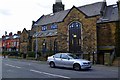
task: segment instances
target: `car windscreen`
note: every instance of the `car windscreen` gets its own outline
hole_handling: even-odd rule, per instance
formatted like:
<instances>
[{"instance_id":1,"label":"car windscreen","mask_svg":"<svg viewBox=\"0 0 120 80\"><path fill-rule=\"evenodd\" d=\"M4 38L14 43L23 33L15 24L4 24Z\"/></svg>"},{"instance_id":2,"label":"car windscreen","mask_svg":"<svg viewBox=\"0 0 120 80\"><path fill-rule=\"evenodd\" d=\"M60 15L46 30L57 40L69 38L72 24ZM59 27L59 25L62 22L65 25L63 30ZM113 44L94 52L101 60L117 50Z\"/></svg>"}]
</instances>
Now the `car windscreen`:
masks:
<instances>
[{"instance_id":1,"label":"car windscreen","mask_svg":"<svg viewBox=\"0 0 120 80\"><path fill-rule=\"evenodd\" d=\"M70 57L74 59L79 59L79 57L73 54L68 54L69 56Z\"/></svg>"}]
</instances>

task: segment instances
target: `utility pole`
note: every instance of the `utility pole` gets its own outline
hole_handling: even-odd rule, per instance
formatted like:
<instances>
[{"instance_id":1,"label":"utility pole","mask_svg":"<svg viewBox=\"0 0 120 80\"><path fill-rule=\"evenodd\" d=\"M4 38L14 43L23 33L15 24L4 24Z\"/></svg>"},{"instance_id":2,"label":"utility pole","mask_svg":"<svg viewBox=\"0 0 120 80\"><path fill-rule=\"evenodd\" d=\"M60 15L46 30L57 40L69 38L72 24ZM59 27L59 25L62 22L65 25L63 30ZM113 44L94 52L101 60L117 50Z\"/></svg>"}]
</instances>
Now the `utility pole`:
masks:
<instances>
[{"instance_id":1,"label":"utility pole","mask_svg":"<svg viewBox=\"0 0 120 80\"><path fill-rule=\"evenodd\" d=\"M37 53L38 49L38 45L37 34L37 25L36 28L36 49L35 53L35 57L36 61L38 57Z\"/></svg>"}]
</instances>

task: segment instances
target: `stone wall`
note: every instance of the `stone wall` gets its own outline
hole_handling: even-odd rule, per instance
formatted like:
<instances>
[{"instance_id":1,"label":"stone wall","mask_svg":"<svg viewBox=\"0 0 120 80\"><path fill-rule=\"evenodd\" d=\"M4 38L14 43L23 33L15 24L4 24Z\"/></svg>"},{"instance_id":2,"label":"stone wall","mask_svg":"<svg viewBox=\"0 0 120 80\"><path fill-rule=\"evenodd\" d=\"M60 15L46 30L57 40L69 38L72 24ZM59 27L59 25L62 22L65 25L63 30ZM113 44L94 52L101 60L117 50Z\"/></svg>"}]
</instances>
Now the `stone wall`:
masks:
<instances>
[{"instance_id":1,"label":"stone wall","mask_svg":"<svg viewBox=\"0 0 120 80\"><path fill-rule=\"evenodd\" d=\"M42 37L37 37L37 43L38 43L36 46L36 37L33 37L32 40L32 51L35 51L36 47L37 46L38 46L38 52L42 52L43 43L44 39L46 43L46 47L47 51L48 51L52 50L53 52L54 40L57 39L57 36L44 36ZM43 26L39 26L35 27L31 30L35 32L37 29L37 32L41 32L42 30L41 31L42 27ZM53 24L47 24L46 27L47 25L47 30L51 30L51 25Z\"/></svg>"},{"instance_id":2,"label":"stone wall","mask_svg":"<svg viewBox=\"0 0 120 80\"><path fill-rule=\"evenodd\" d=\"M82 46L82 51L86 53L96 51L97 42L96 29L96 22L98 17L99 19L98 15L97 17L87 18L86 17L83 13L76 8L72 8L70 12L66 17L63 22L59 23L58 32L59 48L61 51L68 51L69 49L69 27L68 27L71 22L77 21L81 23L82 25L82 31L81 35L82 33L82 38L81 43L82 41L81 48Z\"/></svg>"},{"instance_id":3,"label":"stone wall","mask_svg":"<svg viewBox=\"0 0 120 80\"><path fill-rule=\"evenodd\" d=\"M92 52L97 50L97 40L96 25L97 20L99 17L100 16L92 17L87 18L84 14L84 13L78 10L77 8L73 7L65 18L62 22L56 23L58 26L58 34L57 36L45 37L38 37L38 51L41 51L42 49L42 43L44 39L46 40L47 44L47 49L50 50L49 43L50 45L50 39L52 40L51 45L52 43L52 51L53 49L53 43L55 39L57 39L58 47L58 51L63 52L68 52L69 50L69 24L72 22L77 21L81 23L82 25L82 31L81 35L82 35L81 43L82 51L85 53L92 53ZM32 51L36 50L34 49L35 47L35 38L33 38L32 43L33 44L32 47ZM38 28L37 26L37 31L40 32L41 30L41 26L39 26ZM49 27L51 24L49 24L45 26L48 26L48 28L49 30Z\"/></svg>"},{"instance_id":4,"label":"stone wall","mask_svg":"<svg viewBox=\"0 0 120 80\"><path fill-rule=\"evenodd\" d=\"M54 36L51 36L53 37L39 37L37 38L38 44L37 43L38 48L38 52L42 52L43 41L45 40L46 44L46 47L47 51L50 51L51 48L53 52L54 40L58 37ZM36 45L36 38L33 38L32 43L33 44L32 47L32 51L35 51Z\"/></svg>"},{"instance_id":5,"label":"stone wall","mask_svg":"<svg viewBox=\"0 0 120 80\"><path fill-rule=\"evenodd\" d=\"M25 28L20 36L20 52L23 53L24 53L28 51L29 40L28 36L29 38L29 36L28 32Z\"/></svg>"},{"instance_id":6,"label":"stone wall","mask_svg":"<svg viewBox=\"0 0 120 80\"><path fill-rule=\"evenodd\" d=\"M112 23L110 23L98 24L97 29L98 27L98 46L115 46L115 35L116 31L115 33L116 27L116 23L114 22Z\"/></svg>"}]
</instances>

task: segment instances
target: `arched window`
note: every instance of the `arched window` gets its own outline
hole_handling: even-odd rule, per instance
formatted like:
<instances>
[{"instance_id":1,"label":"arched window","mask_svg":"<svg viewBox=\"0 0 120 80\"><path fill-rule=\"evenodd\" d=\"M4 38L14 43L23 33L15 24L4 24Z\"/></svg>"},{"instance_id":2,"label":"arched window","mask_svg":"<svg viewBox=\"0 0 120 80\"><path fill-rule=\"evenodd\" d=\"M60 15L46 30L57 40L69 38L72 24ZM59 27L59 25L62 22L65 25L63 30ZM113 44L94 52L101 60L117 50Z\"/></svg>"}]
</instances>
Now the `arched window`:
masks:
<instances>
[{"instance_id":1,"label":"arched window","mask_svg":"<svg viewBox=\"0 0 120 80\"><path fill-rule=\"evenodd\" d=\"M81 26L82 26L80 22L76 21L69 24L69 51L71 52L75 52L76 53L81 51Z\"/></svg>"},{"instance_id":2,"label":"arched window","mask_svg":"<svg viewBox=\"0 0 120 80\"><path fill-rule=\"evenodd\" d=\"M45 39L44 39L42 43L42 52L44 55L47 49L47 43Z\"/></svg>"},{"instance_id":3,"label":"arched window","mask_svg":"<svg viewBox=\"0 0 120 80\"><path fill-rule=\"evenodd\" d=\"M57 40L56 38L54 41L54 54L57 53L58 49L58 45Z\"/></svg>"},{"instance_id":4,"label":"arched window","mask_svg":"<svg viewBox=\"0 0 120 80\"><path fill-rule=\"evenodd\" d=\"M72 29L74 28L79 29L81 26L82 25L78 22L72 22L71 24L70 22L69 29L73 28Z\"/></svg>"}]
</instances>

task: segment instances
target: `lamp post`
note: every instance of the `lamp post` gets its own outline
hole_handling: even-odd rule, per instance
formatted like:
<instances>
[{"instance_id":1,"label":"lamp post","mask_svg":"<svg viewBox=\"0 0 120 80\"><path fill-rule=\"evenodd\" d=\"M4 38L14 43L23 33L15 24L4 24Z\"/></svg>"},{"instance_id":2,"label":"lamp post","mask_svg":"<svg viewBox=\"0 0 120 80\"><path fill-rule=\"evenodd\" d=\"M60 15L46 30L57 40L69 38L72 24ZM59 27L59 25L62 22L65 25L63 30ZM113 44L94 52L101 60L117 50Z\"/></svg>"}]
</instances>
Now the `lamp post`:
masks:
<instances>
[{"instance_id":1,"label":"lamp post","mask_svg":"<svg viewBox=\"0 0 120 80\"><path fill-rule=\"evenodd\" d=\"M36 43L35 52L35 58L37 61L38 56L37 53L38 49L38 45L37 34L37 24L33 24L36 26L36 31L35 29L36 33L36 36L35 34L36 39Z\"/></svg>"}]
</instances>

